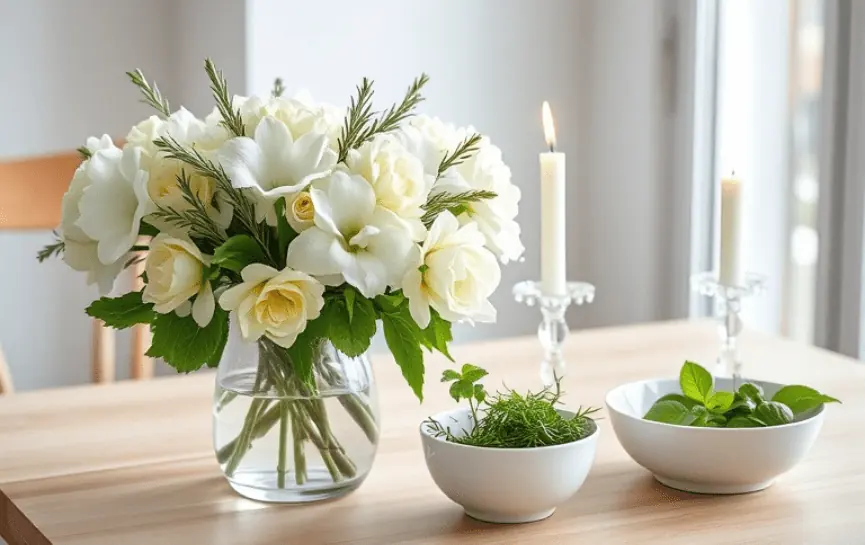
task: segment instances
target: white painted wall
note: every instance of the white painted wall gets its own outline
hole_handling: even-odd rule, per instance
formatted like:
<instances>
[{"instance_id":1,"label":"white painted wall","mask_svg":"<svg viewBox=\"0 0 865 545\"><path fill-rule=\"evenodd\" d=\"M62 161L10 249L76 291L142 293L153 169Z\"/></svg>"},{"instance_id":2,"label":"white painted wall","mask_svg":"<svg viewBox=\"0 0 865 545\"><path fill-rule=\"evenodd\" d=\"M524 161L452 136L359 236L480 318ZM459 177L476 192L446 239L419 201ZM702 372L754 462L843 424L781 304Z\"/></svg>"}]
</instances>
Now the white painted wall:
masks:
<instances>
[{"instance_id":1,"label":"white painted wall","mask_svg":"<svg viewBox=\"0 0 865 545\"><path fill-rule=\"evenodd\" d=\"M122 72L137 65L159 82L168 95L201 115L209 104L200 58L210 54L223 69L236 92L268 93L275 76L282 76L290 88L305 87L321 99L344 105L362 75L376 79L380 105L397 99L413 77L423 70L432 76L423 110L460 124L473 124L501 147L523 194L520 219L527 249L525 262L506 266L501 287L494 299L500 317L499 324L458 328L458 340L528 333L535 329L539 315L511 301L510 290L515 281L538 276L539 199L537 154L543 149L539 104L549 99L557 120L560 149L568 154L569 265L572 275L598 284L596 304L571 313L571 324L581 326L642 321L663 317L657 288L665 266L657 251L665 242L659 234L657 147L657 37L654 14L659 0L636 4L627 0L579 2L552 0L539 4L516 0L445 1L413 3L392 0L358 3L347 0L288 2L278 0L151 2L61 2L0 0L0 51L18 50L18 57L0 56L0 80L14 99L0 101L0 114L14 126L27 126L26 144L19 134L0 133L0 157L74 148L89 134L107 131L120 136L147 111L137 105ZM48 238L47 233L19 234L0 234L0 339L21 389L86 382L89 378L89 328L82 310L96 294L83 288L83 279L57 263L38 266L32 256ZM71 98L57 90L72 87ZM120 352L121 368L128 357Z\"/></svg>"}]
</instances>

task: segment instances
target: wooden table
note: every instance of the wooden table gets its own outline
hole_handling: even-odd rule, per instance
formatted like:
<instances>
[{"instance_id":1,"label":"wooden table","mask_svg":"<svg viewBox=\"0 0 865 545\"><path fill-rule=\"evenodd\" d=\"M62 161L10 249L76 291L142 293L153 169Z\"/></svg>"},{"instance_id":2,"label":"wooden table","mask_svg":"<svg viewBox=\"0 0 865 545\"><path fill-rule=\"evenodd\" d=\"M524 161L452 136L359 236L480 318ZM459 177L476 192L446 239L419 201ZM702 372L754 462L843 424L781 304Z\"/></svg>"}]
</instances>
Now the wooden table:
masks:
<instances>
[{"instance_id":1,"label":"wooden table","mask_svg":"<svg viewBox=\"0 0 865 545\"><path fill-rule=\"evenodd\" d=\"M225 482L212 455L210 422L212 374L37 392L0 397L0 534L12 544L181 544L185 545L355 543L542 543L785 544L865 544L865 366L824 351L765 336L746 333L743 346L751 376L787 382L803 382L842 399L845 405L829 407L822 435L806 460L766 491L748 495L715 497L688 494L661 487L620 448L608 421L603 419L597 460L583 488L551 518L538 523L514 526L490 525L470 520L437 489L426 471L417 431L418 423L429 414L450 406L444 387L436 381L445 362L434 358L428 362L427 401L420 407L387 355L375 358L384 415L379 453L371 476L357 492L336 501L306 506L277 506L261 504L238 497ZM566 344L570 371L564 383L571 403L602 405L606 391L618 384L640 378L675 375L684 359L711 362L718 342L711 324L680 322L588 331L574 334ZM512 386L536 386L538 346L531 337L455 347L458 359L482 365Z\"/></svg>"}]
</instances>

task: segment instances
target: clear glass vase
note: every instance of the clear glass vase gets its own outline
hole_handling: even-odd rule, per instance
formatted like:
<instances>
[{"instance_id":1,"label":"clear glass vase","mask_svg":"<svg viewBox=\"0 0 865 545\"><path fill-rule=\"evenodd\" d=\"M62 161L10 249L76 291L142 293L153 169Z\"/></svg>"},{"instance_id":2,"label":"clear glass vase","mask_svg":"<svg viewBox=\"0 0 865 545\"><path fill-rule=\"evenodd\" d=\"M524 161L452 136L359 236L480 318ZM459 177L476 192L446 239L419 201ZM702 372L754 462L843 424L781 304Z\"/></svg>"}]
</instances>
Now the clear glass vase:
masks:
<instances>
[{"instance_id":1,"label":"clear glass vase","mask_svg":"<svg viewBox=\"0 0 865 545\"><path fill-rule=\"evenodd\" d=\"M237 325L233 323L217 373L213 412L214 447L219 464L233 489L245 497L266 502L294 503L315 501L341 496L357 488L369 473L377 449L379 414L373 372L366 354L351 358L335 349L328 341L313 347L313 369L316 391L298 381L287 351L265 338L253 343L242 341Z\"/></svg>"}]
</instances>

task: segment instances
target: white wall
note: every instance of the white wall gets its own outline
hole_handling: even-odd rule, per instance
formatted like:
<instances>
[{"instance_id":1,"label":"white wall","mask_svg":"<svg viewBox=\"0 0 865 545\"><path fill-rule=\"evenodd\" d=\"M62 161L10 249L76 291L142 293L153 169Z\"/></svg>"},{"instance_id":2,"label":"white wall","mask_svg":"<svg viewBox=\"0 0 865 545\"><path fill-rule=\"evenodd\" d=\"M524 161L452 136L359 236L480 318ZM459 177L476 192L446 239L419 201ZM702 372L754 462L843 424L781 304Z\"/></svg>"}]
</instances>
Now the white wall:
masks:
<instances>
[{"instance_id":1,"label":"white wall","mask_svg":"<svg viewBox=\"0 0 865 545\"><path fill-rule=\"evenodd\" d=\"M12 101L0 101L0 115L27 130L26 145L19 134L0 133L0 157L75 148L87 135L107 131L121 137L132 123L147 114L122 72L136 66L158 81L175 106L184 103L200 115L210 108L200 60L208 54L224 69L234 92L268 93L275 76L282 76L289 88L307 88L318 98L344 105L362 75L376 79L378 104L385 105L399 97L410 80L423 70L432 76L423 110L459 124L473 124L500 146L523 193L520 218L527 252L525 262L507 266L494 301L499 310L499 324L458 328L458 340L534 332L539 318L537 311L514 304L509 293L514 282L538 276L539 199L537 154L543 149L539 104L549 99L557 121L560 149L568 154L569 265L572 277L593 281L599 290L595 305L571 312L571 324L580 326L642 321L664 317L657 289L666 265L659 256L661 247L657 157L657 35L654 15L658 2L550 0L541 4L515 0L490 0L411 3L395 0L359 3L346 0L287 2L277 0L118 2L20 2L0 0L0 51L18 50L18 57L0 56L0 82L14 93ZM0 339L21 389L89 381L89 323L81 311L96 294L83 288L83 278L55 263L38 266L32 256L48 238L48 233L16 234L0 234ZM122 377L128 354L118 354Z\"/></svg>"}]
</instances>

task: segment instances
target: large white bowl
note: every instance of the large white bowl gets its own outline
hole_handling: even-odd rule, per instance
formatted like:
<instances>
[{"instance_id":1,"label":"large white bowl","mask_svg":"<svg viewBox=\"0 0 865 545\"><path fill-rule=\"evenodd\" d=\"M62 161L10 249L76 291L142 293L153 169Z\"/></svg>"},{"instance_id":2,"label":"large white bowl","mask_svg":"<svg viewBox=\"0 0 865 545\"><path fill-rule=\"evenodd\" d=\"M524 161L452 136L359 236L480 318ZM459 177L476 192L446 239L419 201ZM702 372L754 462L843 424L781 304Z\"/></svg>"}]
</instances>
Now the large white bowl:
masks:
<instances>
[{"instance_id":1,"label":"large white bowl","mask_svg":"<svg viewBox=\"0 0 865 545\"><path fill-rule=\"evenodd\" d=\"M434 436L428 425L423 423L420 430L427 465L433 479L440 489L452 500L463 507L468 516L487 522L502 523L522 523L540 520L552 515L556 508L575 494L587 477L595 456L598 434L597 426L591 435L579 441L555 446L520 449L485 448L462 445ZM469 409L458 409L438 414L433 418L456 433L469 428L471 422ZM563 415L570 417L574 413L562 410Z\"/></svg>"},{"instance_id":2,"label":"large white bowl","mask_svg":"<svg viewBox=\"0 0 865 545\"><path fill-rule=\"evenodd\" d=\"M800 416L793 422L785 425L760 428L714 428L686 427L644 420L643 416L657 399L666 394L681 393L678 381L670 379L656 379L625 384L610 391L605 400L614 430L621 445L636 462L653 473L656 479L669 487L691 492L714 494L736 494L761 490L771 485L776 477L788 471L803 459L816 439L823 422L823 406ZM762 386L768 399L783 385L769 382L751 381ZM732 391L732 379L716 379L716 389Z\"/></svg>"}]
</instances>

